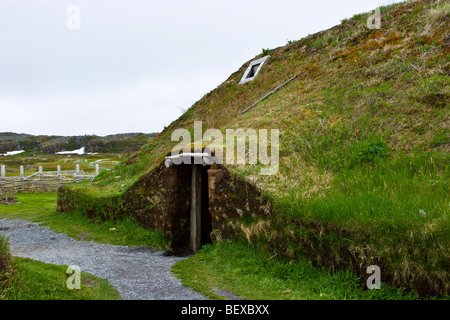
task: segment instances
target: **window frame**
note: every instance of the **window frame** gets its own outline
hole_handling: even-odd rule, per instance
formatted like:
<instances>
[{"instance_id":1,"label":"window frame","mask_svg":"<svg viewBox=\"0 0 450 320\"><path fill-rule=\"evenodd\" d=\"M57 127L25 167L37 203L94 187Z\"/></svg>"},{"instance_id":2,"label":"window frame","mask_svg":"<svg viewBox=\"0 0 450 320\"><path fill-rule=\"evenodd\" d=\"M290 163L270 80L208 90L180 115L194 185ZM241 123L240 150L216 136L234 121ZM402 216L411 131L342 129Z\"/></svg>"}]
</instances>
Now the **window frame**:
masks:
<instances>
[{"instance_id":1,"label":"window frame","mask_svg":"<svg viewBox=\"0 0 450 320\"><path fill-rule=\"evenodd\" d=\"M240 84L241 84L254 80L260 71L262 67L266 61L270 56L270 54L259 59L252 61L247 68L242 77L239 83ZM259 65L255 72L253 76L249 77L249 75L252 71L252 70L255 65Z\"/></svg>"}]
</instances>

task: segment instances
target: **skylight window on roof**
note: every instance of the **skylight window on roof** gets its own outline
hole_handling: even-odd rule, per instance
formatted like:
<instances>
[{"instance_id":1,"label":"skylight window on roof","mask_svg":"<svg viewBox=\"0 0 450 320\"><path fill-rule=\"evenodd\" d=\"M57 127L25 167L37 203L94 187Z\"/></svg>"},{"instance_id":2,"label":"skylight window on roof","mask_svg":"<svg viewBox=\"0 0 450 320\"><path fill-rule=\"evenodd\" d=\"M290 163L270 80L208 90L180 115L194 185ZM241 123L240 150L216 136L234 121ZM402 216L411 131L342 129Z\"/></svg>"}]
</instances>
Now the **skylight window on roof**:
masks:
<instances>
[{"instance_id":1,"label":"skylight window on roof","mask_svg":"<svg viewBox=\"0 0 450 320\"><path fill-rule=\"evenodd\" d=\"M245 83L254 79L257 75L261 69L264 63L269 57L270 56L265 56L265 57L252 61L244 73L243 77L241 79L240 84Z\"/></svg>"},{"instance_id":2,"label":"skylight window on roof","mask_svg":"<svg viewBox=\"0 0 450 320\"><path fill-rule=\"evenodd\" d=\"M246 79L251 78L253 78L256 74L260 66L260 64L256 64L252 66L250 71L247 76Z\"/></svg>"}]
</instances>

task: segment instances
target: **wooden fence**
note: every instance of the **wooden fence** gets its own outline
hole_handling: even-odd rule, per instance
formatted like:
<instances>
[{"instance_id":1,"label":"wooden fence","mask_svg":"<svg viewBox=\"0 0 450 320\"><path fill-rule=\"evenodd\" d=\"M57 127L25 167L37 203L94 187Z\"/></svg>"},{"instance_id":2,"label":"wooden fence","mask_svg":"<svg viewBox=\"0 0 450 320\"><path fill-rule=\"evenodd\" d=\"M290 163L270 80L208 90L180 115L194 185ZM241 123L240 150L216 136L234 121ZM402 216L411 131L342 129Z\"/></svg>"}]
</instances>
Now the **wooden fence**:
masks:
<instances>
[{"instance_id":1,"label":"wooden fence","mask_svg":"<svg viewBox=\"0 0 450 320\"><path fill-rule=\"evenodd\" d=\"M24 171L24 167L20 165L20 172L19 176L14 176L6 177L6 169L5 165L1 165L0 170L0 190L7 192L45 192L56 191L62 184L75 183L86 180L93 180L99 173L99 165L95 163L95 174L87 175L89 174L84 174L84 171L79 169L78 163L75 170L68 170L62 171L59 164L56 171L43 171L43 167L39 165L39 171L28 176L25 176Z\"/></svg>"}]
</instances>

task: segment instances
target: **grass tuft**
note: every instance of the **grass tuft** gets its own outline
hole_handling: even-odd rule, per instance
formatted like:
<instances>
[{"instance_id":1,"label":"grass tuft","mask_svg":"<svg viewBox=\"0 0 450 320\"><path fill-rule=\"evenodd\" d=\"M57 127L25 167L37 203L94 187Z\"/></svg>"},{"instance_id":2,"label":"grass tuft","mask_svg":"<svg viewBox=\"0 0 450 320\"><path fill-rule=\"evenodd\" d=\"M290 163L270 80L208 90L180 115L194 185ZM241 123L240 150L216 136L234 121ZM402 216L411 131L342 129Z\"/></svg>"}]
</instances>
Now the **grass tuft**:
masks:
<instances>
[{"instance_id":1,"label":"grass tuft","mask_svg":"<svg viewBox=\"0 0 450 320\"><path fill-rule=\"evenodd\" d=\"M15 274L12 280L7 293L4 297L5 300L122 300L116 289L107 282L109 281L97 277L87 273L81 272L81 289L67 289L67 266L60 266L44 263L26 258L21 258L15 257L13 264L15 270Z\"/></svg>"}]
</instances>

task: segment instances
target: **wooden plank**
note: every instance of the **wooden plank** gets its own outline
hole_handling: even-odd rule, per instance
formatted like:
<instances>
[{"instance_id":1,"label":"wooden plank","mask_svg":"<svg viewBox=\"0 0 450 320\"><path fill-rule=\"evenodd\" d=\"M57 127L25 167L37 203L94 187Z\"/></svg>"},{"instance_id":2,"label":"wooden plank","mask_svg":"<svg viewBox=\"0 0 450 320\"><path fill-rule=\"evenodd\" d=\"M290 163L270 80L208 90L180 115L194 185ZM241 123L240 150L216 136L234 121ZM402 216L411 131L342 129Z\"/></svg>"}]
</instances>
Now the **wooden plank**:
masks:
<instances>
[{"instance_id":1,"label":"wooden plank","mask_svg":"<svg viewBox=\"0 0 450 320\"><path fill-rule=\"evenodd\" d=\"M268 97L276 92L289 83L295 79L301 74L299 73L294 76L279 86L265 95L261 98L248 107L243 111L242 110L241 114L247 113L246 112L255 106L260 102L264 100Z\"/></svg>"},{"instance_id":2,"label":"wooden plank","mask_svg":"<svg viewBox=\"0 0 450 320\"><path fill-rule=\"evenodd\" d=\"M200 249L201 243L201 165L197 165L193 164L192 167L191 190L191 203L190 226L191 228L190 243L192 251L195 253Z\"/></svg>"}]
</instances>

